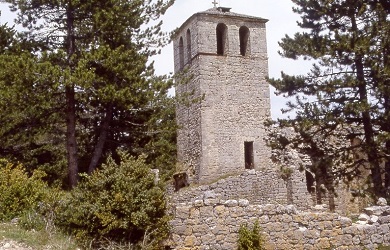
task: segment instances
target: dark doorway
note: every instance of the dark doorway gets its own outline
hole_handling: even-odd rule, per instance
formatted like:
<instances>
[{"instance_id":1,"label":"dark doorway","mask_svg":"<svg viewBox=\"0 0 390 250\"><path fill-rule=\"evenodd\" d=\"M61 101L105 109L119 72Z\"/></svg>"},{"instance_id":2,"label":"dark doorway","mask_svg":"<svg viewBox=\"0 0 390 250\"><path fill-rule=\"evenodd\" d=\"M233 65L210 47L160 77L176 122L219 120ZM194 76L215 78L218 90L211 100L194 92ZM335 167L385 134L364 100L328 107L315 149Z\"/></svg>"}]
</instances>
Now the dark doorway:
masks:
<instances>
[{"instance_id":1,"label":"dark doorway","mask_svg":"<svg viewBox=\"0 0 390 250\"><path fill-rule=\"evenodd\" d=\"M254 161L253 146L253 142L244 142L244 147L245 153L244 151L245 157L245 168L248 169L254 169Z\"/></svg>"}]
</instances>

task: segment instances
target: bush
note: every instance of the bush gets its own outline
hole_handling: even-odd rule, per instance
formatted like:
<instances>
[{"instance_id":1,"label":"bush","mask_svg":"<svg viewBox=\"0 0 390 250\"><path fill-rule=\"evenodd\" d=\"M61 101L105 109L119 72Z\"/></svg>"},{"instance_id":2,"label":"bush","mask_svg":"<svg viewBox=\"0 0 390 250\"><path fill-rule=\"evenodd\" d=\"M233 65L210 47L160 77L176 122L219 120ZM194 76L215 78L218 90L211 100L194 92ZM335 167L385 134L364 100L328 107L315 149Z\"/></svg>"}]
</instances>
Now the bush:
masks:
<instances>
[{"instance_id":1,"label":"bush","mask_svg":"<svg viewBox=\"0 0 390 250\"><path fill-rule=\"evenodd\" d=\"M45 177L45 173L38 170L33 172L32 176L29 176L24 168L20 165L15 165L1 159L0 176L0 220L3 221L9 220L22 215L27 211L32 210L38 205L38 203L44 200L46 195L47 184L41 179Z\"/></svg>"},{"instance_id":2,"label":"bush","mask_svg":"<svg viewBox=\"0 0 390 250\"><path fill-rule=\"evenodd\" d=\"M100 170L96 170L91 176L83 175L77 187L71 191L71 196L64 203L62 208L60 225L76 236L76 238L84 242L102 242L108 240L116 242L125 242L140 246L144 249L159 249L159 242L168 235L168 218L166 214L166 203L163 186L159 183L155 183L155 177L143 158L136 159L124 153L120 153L120 164L118 164L110 157Z\"/></svg>"},{"instance_id":3,"label":"bush","mask_svg":"<svg viewBox=\"0 0 390 250\"><path fill-rule=\"evenodd\" d=\"M43 230L48 232L49 234L56 231L55 222L56 217L61 215L59 213L60 205L65 198L68 193L62 190L54 188L46 189L46 193L43 200L34 208L30 210L24 212L20 217L18 223L23 229L30 230Z\"/></svg>"},{"instance_id":4,"label":"bush","mask_svg":"<svg viewBox=\"0 0 390 250\"><path fill-rule=\"evenodd\" d=\"M264 246L264 241L260 233L260 229L258 221L256 221L252 229L253 230L248 229L247 225L241 225L239 232L238 246L238 250L260 250L265 249Z\"/></svg>"}]
</instances>

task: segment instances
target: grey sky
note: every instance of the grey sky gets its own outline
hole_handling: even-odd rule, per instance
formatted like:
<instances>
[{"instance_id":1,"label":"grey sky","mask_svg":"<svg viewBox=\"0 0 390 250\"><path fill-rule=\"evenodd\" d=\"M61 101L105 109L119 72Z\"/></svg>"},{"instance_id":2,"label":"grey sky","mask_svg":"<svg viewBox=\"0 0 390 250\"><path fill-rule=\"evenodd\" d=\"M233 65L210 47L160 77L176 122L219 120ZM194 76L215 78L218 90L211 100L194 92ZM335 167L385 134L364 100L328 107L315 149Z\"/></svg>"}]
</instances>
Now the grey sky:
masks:
<instances>
[{"instance_id":1,"label":"grey sky","mask_svg":"<svg viewBox=\"0 0 390 250\"><path fill-rule=\"evenodd\" d=\"M230 7L232 12L260 17L268 19L267 28L267 41L269 61L269 73L270 77L278 78L281 71L291 74L306 73L311 64L305 62L297 62L290 60L281 58L277 52L279 49L278 43L285 34L292 35L299 30L296 22L300 17L292 12L293 5L291 0L217 0L222 7ZM166 31L171 31L179 26L189 17L194 13L206 10L213 7L212 0L176 0L176 2L167 12L163 18L164 24L163 29ZM172 45L167 45L162 51L161 55L155 57L156 74L167 74L173 71L173 56ZM277 97L273 95L273 91L271 89L271 111L273 119L281 116L280 108L284 105L285 101L282 97ZM6 4L0 3L0 9L2 13L0 19L0 23L12 22L13 16L7 9Z\"/></svg>"}]
</instances>

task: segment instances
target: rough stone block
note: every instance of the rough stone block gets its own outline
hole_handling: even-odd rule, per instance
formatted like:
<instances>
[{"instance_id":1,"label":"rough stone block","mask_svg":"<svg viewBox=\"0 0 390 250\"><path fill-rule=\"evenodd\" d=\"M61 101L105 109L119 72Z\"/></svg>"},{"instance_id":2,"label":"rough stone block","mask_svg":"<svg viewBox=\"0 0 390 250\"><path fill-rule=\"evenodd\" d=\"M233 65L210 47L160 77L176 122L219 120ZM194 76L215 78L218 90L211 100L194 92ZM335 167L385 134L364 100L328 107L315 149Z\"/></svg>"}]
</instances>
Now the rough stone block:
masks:
<instances>
[{"instance_id":1,"label":"rough stone block","mask_svg":"<svg viewBox=\"0 0 390 250\"><path fill-rule=\"evenodd\" d=\"M187 236L186 238L185 236L184 242L184 246L187 247L194 247L197 243L198 245L197 241L197 238L194 236Z\"/></svg>"},{"instance_id":2,"label":"rough stone block","mask_svg":"<svg viewBox=\"0 0 390 250\"><path fill-rule=\"evenodd\" d=\"M352 225L352 220L349 218L345 217L341 217L340 219L340 223L342 227L348 227Z\"/></svg>"},{"instance_id":3,"label":"rough stone block","mask_svg":"<svg viewBox=\"0 0 390 250\"><path fill-rule=\"evenodd\" d=\"M377 244L382 244L383 242L383 236L378 234L373 234L372 236L371 234L371 239L372 243Z\"/></svg>"},{"instance_id":4,"label":"rough stone block","mask_svg":"<svg viewBox=\"0 0 390 250\"><path fill-rule=\"evenodd\" d=\"M378 222L381 224L386 224L390 223L390 215L386 215L388 216L380 216Z\"/></svg>"},{"instance_id":5,"label":"rough stone block","mask_svg":"<svg viewBox=\"0 0 390 250\"><path fill-rule=\"evenodd\" d=\"M194 203L195 208L196 207L200 207L204 206L204 204L203 200L195 200Z\"/></svg>"},{"instance_id":6,"label":"rough stone block","mask_svg":"<svg viewBox=\"0 0 390 250\"><path fill-rule=\"evenodd\" d=\"M239 199L238 201L238 205L241 207L245 207L249 206L249 201L246 199Z\"/></svg>"},{"instance_id":7,"label":"rough stone block","mask_svg":"<svg viewBox=\"0 0 390 250\"><path fill-rule=\"evenodd\" d=\"M353 237L352 241L354 245L360 245L361 241L360 242L360 237L356 235L356 236Z\"/></svg>"},{"instance_id":8,"label":"rough stone block","mask_svg":"<svg viewBox=\"0 0 390 250\"><path fill-rule=\"evenodd\" d=\"M200 213L199 208L192 207L191 209L190 207L189 214L189 218L194 219L199 219L200 217Z\"/></svg>"},{"instance_id":9,"label":"rough stone block","mask_svg":"<svg viewBox=\"0 0 390 250\"><path fill-rule=\"evenodd\" d=\"M204 205L207 206L211 206L215 205L219 203L219 199L205 199L204 201Z\"/></svg>"},{"instance_id":10,"label":"rough stone block","mask_svg":"<svg viewBox=\"0 0 390 250\"><path fill-rule=\"evenodd\" d=\"M175 212L175 214L176 218L181 219L186 219L190 216L189 215L190 206L185 206L181 207L176 207Z\"/></svg>"},{"instance_id":11,"label":"rough stone block","mask_svg":"<svg viewBox=\"0 0 390 250\"><path fill-rule=\"evenodd\" d=\"M368 222L370 220L370 216L366 214L360 214L358 218L359 221L363 221Z\"/></svg>"},{"instance_id":12,"label":"rough stone block","mask_svg":"<svg viewBox=\"0 0 390 250\"><path fill-rule=\"evenodd\" d=\"M366 214L371 216L372 215L380 216L385 211L386 207L380 206L370 206L372 207L364 208L364 211Z\"/></svg>"},{"instance_id":13,"label":"rough stone block","mask_svg":"<svg viewBox=\"0 0 390 250\"><path fill-rule=\"evenodd\" d=\"M201 244L204 245L214 245L216 243L216 239L215 235L211 234L206 234L201 236Z\"/></svg>"},{"instance_id":14,"label":"rough stone block","mask_svg":"<svg viewBox=\"0 0 390 250\"><path fill-rule=\"evenodd\" d=\"M378 199L377 204L379 206L387 206L387 200L386 199L381 197L381 198Z\"/></svg>"},{"instance_id":15,"label":"rough stone block","mask_svg":"<svg viewBox=\"0 0 390 250\"><path fill-rule=\"evenodd\" d=\"M236 200L228 200L223 204L227 207L233 207L238 205L238 201Z\"/></svg>"}]
</instances>

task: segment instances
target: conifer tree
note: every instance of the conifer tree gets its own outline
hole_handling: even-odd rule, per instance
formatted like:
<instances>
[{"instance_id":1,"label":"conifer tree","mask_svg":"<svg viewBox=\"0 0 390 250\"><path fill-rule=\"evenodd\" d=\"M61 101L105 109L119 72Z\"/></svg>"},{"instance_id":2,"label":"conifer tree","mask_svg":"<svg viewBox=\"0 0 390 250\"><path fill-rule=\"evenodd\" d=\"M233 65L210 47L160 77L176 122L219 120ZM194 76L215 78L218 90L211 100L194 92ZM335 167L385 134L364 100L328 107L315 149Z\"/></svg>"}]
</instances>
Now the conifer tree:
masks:
<instances>
[{"instance_id":1,"label":"conifer tree","mask_svg":"<svg viewBox=\"0 0 390 250\"><path fill-rule=\"evenodd\" d=\"M121 147L125 147L135 154L153 138L148 135L148 122L156 115L157 105L165 98L171 83L167 78L155 78L152 64L148 64L148 58L158 52L158 48L164 43L164 35L160 29L161 24L158 19L174 1L153 0L135 1L131 0L85 1L74 0L60 1L45 0L37 1L6 0L18 14L17 22L25 28L21 39L33 45L32 52L38 65L45 65L47 72L52 72L51 78L44 81L32 70L31 75L34 85L51 90L46 105L56 117L57 130L62 132L66 142L67 162L70 187L76 185L79 171L92 172L103 161L102 157L107 153ZM17 81L4 80L10 84L17 86ZM46 102L37 102L38 107ZM33 91L30 87L25 91ZM13 135L19 131L15 130Z\"/></svg>"},{"instance_id":2,"label":"conifer tree","mask_svg":"<svg viewBox=\"0 0 390 250\"><path fill-rule=\"evenodd\" d=\"M323 145L324 141L330 144L336 140L340 140L344 142L327 151L325 157L332 160L327 167L327 171L331 176L344 177L350 180L359 175L362 168L367 167L370 172L370 183L373 188L368 191L377 196L384 196L389 187L389 144L390 137L389 122L390 64L389 66L390 30L389 2L381 0L308 0L292 0L296 5L293 11L301 15L301 20L298 24L304 31L296 34L292 37L286 36L280 43L282 50L281 55L288 58L295 59L301 58L314 60L313 67L308 75L292 76L282 73L281 79L271 79L271 84L275 86L278 94L296 98L296 101L288 103L288 110L296 111L296 116L291 119L280 119L277 123L283 126L293 126L298 135L284 144L289 144L296 148L314 141L319 145ZM362 153L365 157L355 157L351 159L351 154ZM316 147L312 147L311 154L316 154ZM280 142L280 138L275 134L275 142ZM281 147L281 143L275 143L275 147ZM349 143L358 139L359 143ZM383 180L384 175L387 181Z\"/></svg>"}]
</instances>

